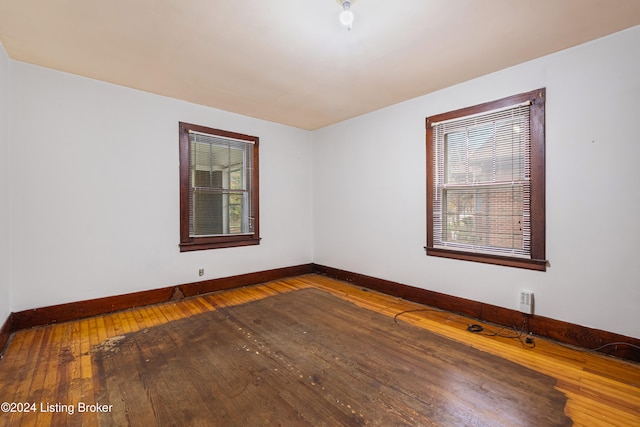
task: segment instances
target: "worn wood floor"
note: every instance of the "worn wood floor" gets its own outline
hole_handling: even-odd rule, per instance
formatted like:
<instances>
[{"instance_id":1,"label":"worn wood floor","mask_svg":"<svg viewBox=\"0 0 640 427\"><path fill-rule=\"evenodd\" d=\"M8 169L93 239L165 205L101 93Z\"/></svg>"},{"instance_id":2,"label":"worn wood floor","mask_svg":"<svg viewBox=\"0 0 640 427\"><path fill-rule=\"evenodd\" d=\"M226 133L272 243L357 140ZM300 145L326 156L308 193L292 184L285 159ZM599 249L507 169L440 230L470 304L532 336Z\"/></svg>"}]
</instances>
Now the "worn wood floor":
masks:
<instances>
[{"instance_id":1,"label":"worn wood floor","mask_svg":"<svg viewBox=\"0 0 640 427\"><path fill-rule=\"evenodd\" d=\"M8 408L3 404L0 414L0 426L55 425L98 425L100 407L85 407L81 417L77 415L80 401L86 404L97 404L94 377L98 371L92 364L92 350L107 343L115 337L214 310L219 307L239 304L298 289L316 288L392 318L402 311L426 308L420 305L359 288L349 284L316 275L307 275L255 286L221 292L175 302L145 307L67 323L18 332L12 337L0 366L0 402L14 403L8 409L22 412L3 412ZM557 379L556 389L568 396L565 412L577 426L640 426L640 365L611 358L598 354L569 348L536 337L536 348L525 348L518 340L474 334L467 331L468 324L475 321L461 316L436 310L407 312L399 316L400 320L524 366ZM76 416L68 417L69 406L73 406ZM155 425L152 419L148 425Z\"/></svg>"}]
</instances>

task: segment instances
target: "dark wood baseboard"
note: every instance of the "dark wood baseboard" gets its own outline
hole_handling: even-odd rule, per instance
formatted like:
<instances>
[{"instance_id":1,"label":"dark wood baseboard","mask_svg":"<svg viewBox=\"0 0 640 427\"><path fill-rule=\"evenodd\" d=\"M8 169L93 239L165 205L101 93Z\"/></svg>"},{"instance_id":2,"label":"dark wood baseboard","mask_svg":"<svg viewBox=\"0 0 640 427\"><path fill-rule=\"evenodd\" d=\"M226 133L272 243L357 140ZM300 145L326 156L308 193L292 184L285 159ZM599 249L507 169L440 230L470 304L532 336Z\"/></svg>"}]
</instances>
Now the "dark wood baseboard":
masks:
<instances>
[{"instance_id":1,"label":"dark wood baseboard","mask_svg":"<svg viewBox=\"0 0 640 427\"><path fill-rule=\"evenodd\" d=\"M11 313L8 330L12 332L23 329L63 322L99 315L146 305L156 304L216 291L230 289L314 272L311 264L280 268L228 277L214 279L149 290L125 294L32 309Z\"/></svg>"},{"instance_id":2,"label":"dark wood baseboard","mask_svg":"<svg viewBox=\"0 0 640 427\"><path fill-rule=\"evenodd\" d=\"M253 285L279 279L313 273L314 269L314 264L302 264L304 265L293 266L263 271L204 281L191 283L178 286L179 289L185 297L189 297L221 290L236 288L244 286Z\"/></svg>"},{"instance_id":3,"label":"dark wood baseboard","mask_svg":"<svg viewBox=\"0 0 640 427\"><path fill-rule=\"evenodd\" d=\"M640 346L640 339L569 323L536 315L529 316L514 310L410 286L353 272L316 264L299 265L221 278L189 283L156 289L38 308L12 313L0 329L0 355L8 341L11 333L23 329L80 319L146 305L161 303L216 291L241 287L304 274L317 273L390 295L460 314L484 321L505 326L521 325L527 320L529 331L536 335L552 339L561 343L577 346L586 349L596 349L610 343L623 343ZM599 349L602 353L629 360L640 362L640 351L628 345L620 344Z\"/></svg>"},{"instance_id":4,"label":"dark wood baseboard","mask_svg":"<svg viewBox=\"0 0 640 427\"><path fill-rule=\"evenodd\" d=\"M629 337L622 335L536 315L527 315L518 311L435 292L365 275L321 265L314 264L314 272L390 295L471 317L486 322L508 327L515 326L520 327L524 322L528 322L528 331L538 336L549 338L561 343L588 349L597 349L605 345L615 343L625 343L640 347L640 339ZM640 362L640 350L624 344L619 344L600 348L600 352L624 359Z\"/></svg>"}]
</instances>

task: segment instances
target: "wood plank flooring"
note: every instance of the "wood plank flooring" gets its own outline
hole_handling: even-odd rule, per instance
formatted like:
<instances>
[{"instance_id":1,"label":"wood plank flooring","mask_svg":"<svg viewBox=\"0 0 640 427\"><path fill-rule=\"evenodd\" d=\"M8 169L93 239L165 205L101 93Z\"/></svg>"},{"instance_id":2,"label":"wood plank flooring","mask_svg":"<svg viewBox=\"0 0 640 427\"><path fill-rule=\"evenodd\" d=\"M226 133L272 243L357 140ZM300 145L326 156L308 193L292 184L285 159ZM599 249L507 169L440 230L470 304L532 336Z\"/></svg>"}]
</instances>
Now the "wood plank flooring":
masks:
<instances>
[{"instance_id":1,"label":"wood plank flooring","mask_svg":"<svg viewBox=\"0 0 640 427\"><path fill-rule=\"evenodd\" d=\"M0 402L15 402L14 408L24 412L0 412L0 426L61 425L99 425L97 412L85 411L78 417L78 402L95 404L94 376L97 370L92 364L91 351L98 346L104 346L119 336L224 307L253 301L269 296L306 288L314 288L323 290L366 309L381 313L391 318L407 310L423 309L398 315L398 321L409 323L483 351L522 365L557 379L556 389L568 396L565 412L577 426L640 426L640 365L611 358L602 355L569 348L540 338L535 338L536 348L526 348L517 340L473 334L467 331L468 324L478 322L461 316L433 309L357 287L347 283L312 274L163 304L144 307L67 323L21 331L14 334L0 363ZM26 412L23 404L29 402L37 405L32 412ZM73 418L68 414L71 405L77 414ZM487 324L487 329L498 329ZM147 425L156 425L151 419Z\"/></svg>"}]
</instances>

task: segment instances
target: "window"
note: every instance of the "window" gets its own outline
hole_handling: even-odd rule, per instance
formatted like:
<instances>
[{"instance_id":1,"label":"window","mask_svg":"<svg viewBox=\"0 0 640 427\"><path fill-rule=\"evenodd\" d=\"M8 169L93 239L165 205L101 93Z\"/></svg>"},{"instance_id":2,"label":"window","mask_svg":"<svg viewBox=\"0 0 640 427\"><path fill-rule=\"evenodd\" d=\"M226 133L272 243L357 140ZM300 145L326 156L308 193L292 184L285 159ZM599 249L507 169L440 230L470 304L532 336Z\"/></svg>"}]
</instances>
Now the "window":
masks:
<instances>
[{"instance_id":1,"label":"window","mask_svg":"<svg viewBox=\"0 0 640 427\"><path fill-rule=\"evenodd\" d=\"M180 165L180 251L187 251L259 244L258 187L258 154L259 138L251 136L185 123L179 123Z\"/></svg>"},{"instance_id":2,"label":"window","mask_svg":"<svg viewBox=\"0 0 640 427\"><path fill-rule=\"evenodd\" d=\"M451 258L545 271L547 263L545 259L545 163L544 155L545 123L545 88L499 100L426 118L427 170L427 255Z\"/></svg>"}]
</instances>

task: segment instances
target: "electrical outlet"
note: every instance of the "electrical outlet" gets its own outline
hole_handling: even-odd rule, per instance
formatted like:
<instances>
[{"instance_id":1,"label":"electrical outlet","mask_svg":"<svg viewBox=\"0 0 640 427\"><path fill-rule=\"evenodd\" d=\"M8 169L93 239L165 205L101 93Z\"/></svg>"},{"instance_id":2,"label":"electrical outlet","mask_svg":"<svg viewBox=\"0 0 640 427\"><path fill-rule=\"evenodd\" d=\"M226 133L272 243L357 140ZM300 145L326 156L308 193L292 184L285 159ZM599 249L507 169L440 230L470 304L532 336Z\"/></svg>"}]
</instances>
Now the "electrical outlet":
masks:
<instances>
[{"instance_id":1,"label":"electrical outlet","mask_svg":"<svg viewBox=\"0 0 640 427\"><path fill-rule=\"evenodd\" d=\"M204 268L200 268L198 272L199 276L203 276L204 274Z\"/></svg>"},{"instance_id":2,"label":"electrical outlet","mask_svg":"<svg viewBox=\"0 0 640 427\"><path fill-rule=\"evenodd\" d=\"M526 314L533 314L534 304L534 295L532 291L526 290L522 290L520 293L520 298L519 311Z\"/></svg>"}]
</instances>

